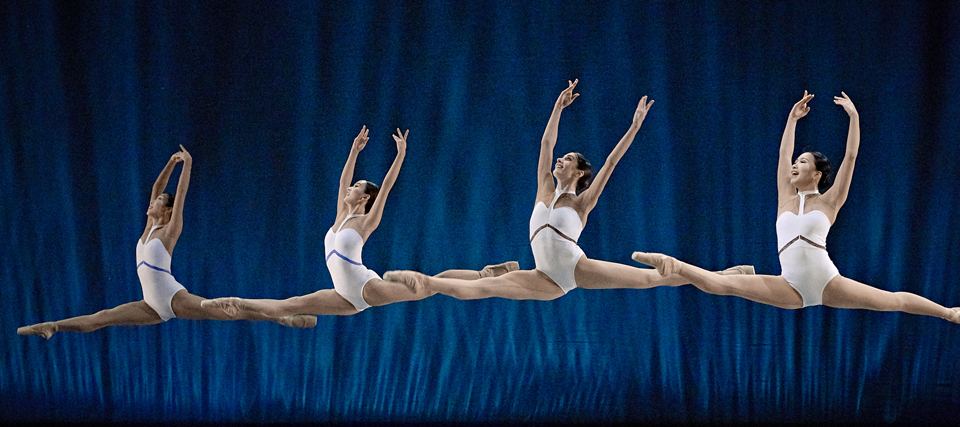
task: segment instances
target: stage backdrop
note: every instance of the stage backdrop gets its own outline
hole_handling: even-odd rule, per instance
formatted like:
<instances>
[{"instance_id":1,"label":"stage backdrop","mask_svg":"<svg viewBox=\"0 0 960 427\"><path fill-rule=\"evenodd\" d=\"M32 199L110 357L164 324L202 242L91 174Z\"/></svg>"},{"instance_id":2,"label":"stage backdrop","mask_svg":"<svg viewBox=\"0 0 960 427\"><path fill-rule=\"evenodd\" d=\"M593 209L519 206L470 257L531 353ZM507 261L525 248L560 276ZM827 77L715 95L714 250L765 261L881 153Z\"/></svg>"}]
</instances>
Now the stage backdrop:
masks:
<instances>
[{"instance_id":1,"label":"stage backdrop","mask_svg":"<svg viewBox=\"0 0 960 427\"><path fill-rule=\"evenodd\" d=\"M334 221L337 182L355 134L366 124L371 140L358 159L355 178L381 182L397 151L390 133L410 128L408 152L380 226L365 245L364 264L378 272L407 268L431 274L516 259L525 270L535 267L527 240L540 138L556 97L570 79L580 78L579 98L563 112L555 156L579 150L598 168L628 127L639 98L648 94L656 102L585 226L579 243L589 257L632 265L635 250L664 252L709 269L752 263L759 273L778 275L775 174L780 137L790 108L807 90L817 95L797 127L797 149L816 148L838 163L843 156L849 118L831 97L847 92L861 114L862 142L849 197L828 237L829 253L843 275L890 291L910 291L950 306L960 305L960 168L960 105L960 4L953 2L639 2L390 2L368 1L322 2L65 2L0 1L0 207L2 279L0 418L9 421L618 421L956 421L960 408L960 326L930 317L815 307L792 311L703 293L692 287L639 290L575 290L555 301L459 300L443 296L366 310L350 317L321 317L315 329L291 329L269 323L172 320L160 325L57 334L50 340L14 335L18 326L92 313L141 298L134 249L144 225L150 187L180 143L195 157L182 233L173 258L173 274L192 294L282 299L333 287L323 261L322 237ZM175 191L179 166L167 189Z\"/></svg>"}]
</instances>

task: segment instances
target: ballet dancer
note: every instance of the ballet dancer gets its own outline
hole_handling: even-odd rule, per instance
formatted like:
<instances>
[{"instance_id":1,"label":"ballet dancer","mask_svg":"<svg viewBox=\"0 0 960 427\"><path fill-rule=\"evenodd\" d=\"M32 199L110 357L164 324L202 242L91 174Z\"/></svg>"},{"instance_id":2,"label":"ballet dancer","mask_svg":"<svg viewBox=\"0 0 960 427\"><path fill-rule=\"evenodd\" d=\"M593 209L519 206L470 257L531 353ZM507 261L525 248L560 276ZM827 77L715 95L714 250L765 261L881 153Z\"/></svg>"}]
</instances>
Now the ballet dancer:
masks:
<instances>
[{"instance_id":1,"label":"ballet dancer","mask_svg":"<svg viewBox=\"0 0 960 427\"><path fill-rule=\"evenodd\" d=\"M960 324L960 307L947 308L920 296L906 292L890 292L872 287L840 275L827 253L825 244L829 229L847 198L860 141L859 115L849 96L834 97L834 103L842 107L850 118L845 155L838 170L835 183L831 186L831 166L826 157L817 152L803 152L791 165L797 121L810 111L808 104L815 96L805 92L803 98L791 108L781 142L777 175L778 195L777 234L782 275L721 276L662 254L635 252L632 257L638 262L654 267L665 277L683 276L703 291L718 295L732 295L785 309L792 309L820 305L838 308L865 309L879 311L899 311L942 318Z\"/></svg>"},{"instance_id":2,"label":"ballet dancer","mask_svg":"<svg viewBox=\"0 0 960 427\"><path fill-rule=\"evenodd\" d=\"M171 255L183 229L183 207L189 184L192 165L192 155L181 145L181 151L173 154L161 172L152 188L145 229L137 243L136 252L137 270L143 294L143 300L128 303L92 314L17 328L17 333L23 335L39 335L49 339L54 333L62 331L79 332L91 332L107 326L128 325L153 325L175 318L193 319L230 320L234 319L219 310L202 308L201 303L204 299L188 292L173 276L171 270ZM270 320L290 327L311 327L317 324L316 316L298 315L275 319L259 315L246 315L238 318L249 320ZM183 162L175 197L167 193L162 193L176 164Z\"/></svg>"},{"instance_id":3,"label":"ballet dancer","mask_svg":"<svg viewBox=\"0 0 960 427\"><path fill-rule=\"evenodd\" d=\"M412 289L405 284L382 280L379 275L362 264L361 254L364 243L380 223L386 199L396 180L405 155L409 130L403 133L397 128L397 134L393 135L397 148L397 155L380 188L370 181L360 180L351 185L356 159L368 141L369 130L364 126L354 140L340 179L337 203L337 212L334 224L327 232L324 240L326 264L332 278L334 289L325 289L306 295L281 300L226 297L204 301L202 306L219 308L231 316L243 313L251 313L277 318L298 314L337 315L354 315L372 306L380 306L397 302L419 300L433 294L422 290ZM488 266L479 271L469 270L453 270L443 273L449 277L472 279L496 275L518 267L514 261L501 264Z\"/></svg>"},{"instance_id":4,"label":"ballet dancer","mask_svg":"<svg viewBox=\"0 0 960 427\"><path fill-rule=\"evenodd\" d=\"M576 287L591 289L635 288L649 288L657 286L679 286L689 282L678 276L663 278L651 270L588 258L576 243L587 220L616 165L629 147L654 101L641 98L630 127L611 153L591 184L592 166L580 153L570 152L557 159L551 171L551 166L561 112L579 96L574 90L579 81L573 80L561 93L554 106L541 141L538 169L538 187L535 204L530 221L529 237L536 266L534 270L514 271L495 277L467 281L455 278L431 277L412 271L392 271L384 274L387 280L404 282L413 288L439 293L461 299L477 299L495 297L519 300L551 300L562 296ZM750 273L752 266L738 266L725 270L725 274Z\"/></svg>"}]
</instances>

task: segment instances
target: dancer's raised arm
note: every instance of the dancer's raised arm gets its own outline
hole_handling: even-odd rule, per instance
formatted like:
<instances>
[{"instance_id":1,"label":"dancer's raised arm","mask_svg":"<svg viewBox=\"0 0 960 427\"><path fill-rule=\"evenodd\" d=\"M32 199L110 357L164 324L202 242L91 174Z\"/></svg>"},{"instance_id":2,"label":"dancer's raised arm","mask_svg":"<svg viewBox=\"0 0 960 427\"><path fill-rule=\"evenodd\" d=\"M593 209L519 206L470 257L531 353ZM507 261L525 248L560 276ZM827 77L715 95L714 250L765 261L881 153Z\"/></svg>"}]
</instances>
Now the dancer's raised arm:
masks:
<instances>
[{"instance_id":1,"label":"dancer's raised arm","mask_svg":"<svg viewBox=\"0 0 960 427\"><path fill-rule=\"evenodd\" d=\"M153 200L160 196L164 191L168 183L168 181L177 162L179 162L179 152L173 154L162 170L152 188L150 200Z\"/></svg>"},{"instance_id":2,"label":"dancer's raised arm","mask_svg":"<svg viewBox=\"0 0 960 427\"><path fill-rule=\"evenodd\" d=\"M356 162L359 153L365 146L368 140L369 130L364 125L358 135L354 140L345 165L342 172L339 184L337 204L337 218L344 216L343 211L346 207L344 200L347 190L352 184L353 175Z\"/></svg>"},{"instance_id":3,"label":"dancer's raised arm","mask_svg":"<svg viewBox=\"0 0 960 427\"><path fill-rule=\"evenodd\" d=\"M844 203L848 195L860 142L859 115L851 99L845 93L841 92L842 97L834 97L835 104L842 106L850 118L845 154L837 173L832 187L823 194L824 200L827 204L833 206L837 212Z\"/></svg>"},{"instance_id":4,"label":"dancer's raised arm","mask_svg":"<svg viewBox=\"0 0 960 427\"><path fill-rule=\"evenodd\" d=\"M781 206L795 196L797 192L796 188L791 182L792 159L795 146L795 134L797 121L811 111L807 103L814 98L814 94L809 94L805 90L803 98L794 105L791 110L784 130L781 142L779 156L777 174L778 196L778 206Z\"/></svg>"},{"instance_id":5,"label":"dancer's raised arm","mask_svg":"<svg viewBox=\"0 0 960 427\"><path fill-rule=\"evenodd\" d=\"M172 155L158 176L152 188L150 199L151 203L163 194L176 163L180 162L180 153L178 152ZM153 224L147 220L143 234L144 236L148 234L149 230Z\"/></svg>"},{"instance_id":6,"label":"dancer's raised arm","mask_svg":"<svg viewBox=\"0 0 960 427\"><path fill-rule=\"evenodd\" d=\"M182 231L183 225L183 215L184 201L188 190L192 166L192 157L188 151L180 144L181 151L176 154L177 162L183 162L169 223L167 224L164 242L165 247L171 252L177 241Z\"/></svg>"},{"instance_id":7,"label":"dancer's raised arm","mask_svg":"<svg viewBox=\"0 0 960 427\"><path fill-rule=\"evenodd\" d=\"M537 200L552 196L555 188L554 178L552 172L553 160L553 153L557 138L559 121L562 110L573 102L580 95L573 92L578 82L576 78L573 82L568 81L568 88L562 91L554 105L553 109L542 138L539 158L538 163L538 187Z\"/></svg>"},{"instance_id":8,"label":"dancer's raised arm","mask_svg":"<svg viewBox=\"0 0 960 427\"><path fill-rule=\"evenodd\" d=\"M366 234L364 239L374 230L378 227L382 217L385 202L396 180L402 165L405 156L407 137L409 133L409 128L404 134L398 127L397 134L392 136L397 146L397 155L386 175L378 194L364 220L365 223L363 227Z\"/></svg>"},{"instance_id":9,"label":"dancer's raised arm","mask_svg":"<svg viewBox=\"0 0 960 427\"><path fill-rule=\"evenodd\" d=\"M279 319L298 314L347 315L356 314L370 307L421 299L434 294L405 284L382 280L378 274L363 264L362 249L371 233L378 227L383 214L385 201L396 181L405 156L408 131L404 133L399 128L393 137L397 146L397 154L380 187L366 180L359 180L351 185L357 155L366 146L368 131L365 126L355 139L341 178L337 218L324 237L324 259L333 283L333 289L322 289L312 293L281 300L259 299L222 298L204 302L202 306L219 308L231 316L241 313Z\"/></svg>"},{"instance_id":10,"label":"dancer's raised arm","mask_svg":"<svg viewBox=\"0 0 960 427\"><path fill-rule=\"evenodd\" d=\"M647 102L647 96L643 96L640 101L633 117L632 123L627 131L608 156L604 164L595 177L592 184L581 195L581 202L584 206L586 213L594 208L599 198L615 167L623 156L632 143L646 115L654 103L653 99Z\"/></svg>"}]
</instances>

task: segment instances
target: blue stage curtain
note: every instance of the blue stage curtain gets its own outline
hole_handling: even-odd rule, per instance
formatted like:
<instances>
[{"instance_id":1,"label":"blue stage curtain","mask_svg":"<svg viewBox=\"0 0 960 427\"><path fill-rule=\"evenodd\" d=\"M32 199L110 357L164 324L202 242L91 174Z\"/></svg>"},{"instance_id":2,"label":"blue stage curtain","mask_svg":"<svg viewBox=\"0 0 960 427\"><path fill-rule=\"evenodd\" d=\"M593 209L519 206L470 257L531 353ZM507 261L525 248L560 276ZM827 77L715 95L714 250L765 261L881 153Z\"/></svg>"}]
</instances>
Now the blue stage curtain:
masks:
<instances>
[{"instance_id":1,"label":"blue stage curtain","mask_svg":"<svg viewBox=\"0 0 960 427\"><path fill-rule=\"evenodd\" d=\"M947 1L559 2L61 1L0 1L0 190L2 326L0 377L0 419L7 421L378 421L925 422L956 422L960 407L960 326L930 317L817 307L789 311L685 287L647 290L575 290L555 301L459 300L443 296L371 309L351 317L321 317L315 329L299 330L268 323L175 320L149 327L113 327L86 334L61 333L48 340L13 335L18 326L92 313L142 298L135 267L135 242L143 229L151 184L180 143L195 157L183 232L173 257L173 274L192 293L206 297L286 298L332 287L323 259L322 238L334 220L337 183L353 137L367 124L372 139L359 157L355 178L381 182L397 151L390 135L396 128L411 129L407 155L381 224L365 245L364 262L377 272L408 268L430 274L515 259L527 270L535 267L527 240L540 138L554 101L569 79L580 78L579 97L563 114L555 156L578 150L598 168L628 127L640 96L657 101L607 186L579 241L589 257L631 265L634 250L664 252L709 269L752 263L759 273L779 275L775 229L777 152L787 113L806 89L817 95L797 129L797 153L810 146L839 163L843 156L849 118L831 99L845 90L861 114L862 143L849 196L828 238L829 253L843 275L886 290L912 292L949 306L960 305L960 166L960 102L960 3Z\"/></svg>"}]
</instances>

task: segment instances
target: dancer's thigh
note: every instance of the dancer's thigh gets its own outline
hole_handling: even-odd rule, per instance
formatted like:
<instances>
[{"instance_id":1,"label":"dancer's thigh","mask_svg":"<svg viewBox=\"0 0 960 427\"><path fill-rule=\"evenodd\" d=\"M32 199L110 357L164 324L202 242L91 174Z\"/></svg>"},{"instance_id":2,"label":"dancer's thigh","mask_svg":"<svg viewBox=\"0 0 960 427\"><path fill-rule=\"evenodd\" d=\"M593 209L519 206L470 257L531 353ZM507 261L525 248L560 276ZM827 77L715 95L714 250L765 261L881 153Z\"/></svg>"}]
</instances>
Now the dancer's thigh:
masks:
<instances>
[{"instance_id":1,"label":"dancer's thigh","mask_svg":"<svg viewBox=\"0 0 960 427\"><path fill-rule=\"evenodd\" d=\"M286 310L293 314L335 315L352 315L360 312L348 301L333 289L324 289L313 293L301 296L290 298L281 302Z\"/></svg>"},{"instance_id":2,"label":"dancer's thigh","mask_svg":"<svg viewBox=\"0 0 960 427\"><path fill-rule=\"evenodd\" d=\"M824 288L822 299L824 305L837 308L858 309L866 309L880 311L890 311L899 310L901 301L891 292L880 289L837 275Z\"/></svg>"},{"instance_id":3,"label":"dancer's thigh","mask_svg":"<svg viewBox=\"0 0 960 427\"><path fill-rule=\"evenodd\" d=\"M132 302L123 304L113 308L101 311L95 314L97 323L107 326L120 325L151 325L161 323L162 319L144 300Z\"/></svg>"},{"instance_id":4,"label":"dancer's thigh","mask_svg":"<svg viewBox=\"0 0 960 427\"><path fill-rule=\"evenodd\" d=\"M552 300L564 295L563 290L544 273L538 270L525 270L521 271L513 271L497 277L486 278L470 281L468 286L483 287L490 296L518 300Z\"/></svg>"},{"instance_id":5,"label":"dancer's thigh","mask_svg":"<svg viewBox=\"0 0 960 427\"><path fill-rule=\"evenodd\" d=\"M757 302L785 309L798 309L803 307L803 300L799 293L781 276L761 275L721 275L712 273L715 277L716 282L710 285L719 285L714 289L720 292L711 292L711 290L704 289L711 293L736 296ZM701 284L694 281L695 286Z\"/></svg>"}]
</instances>

